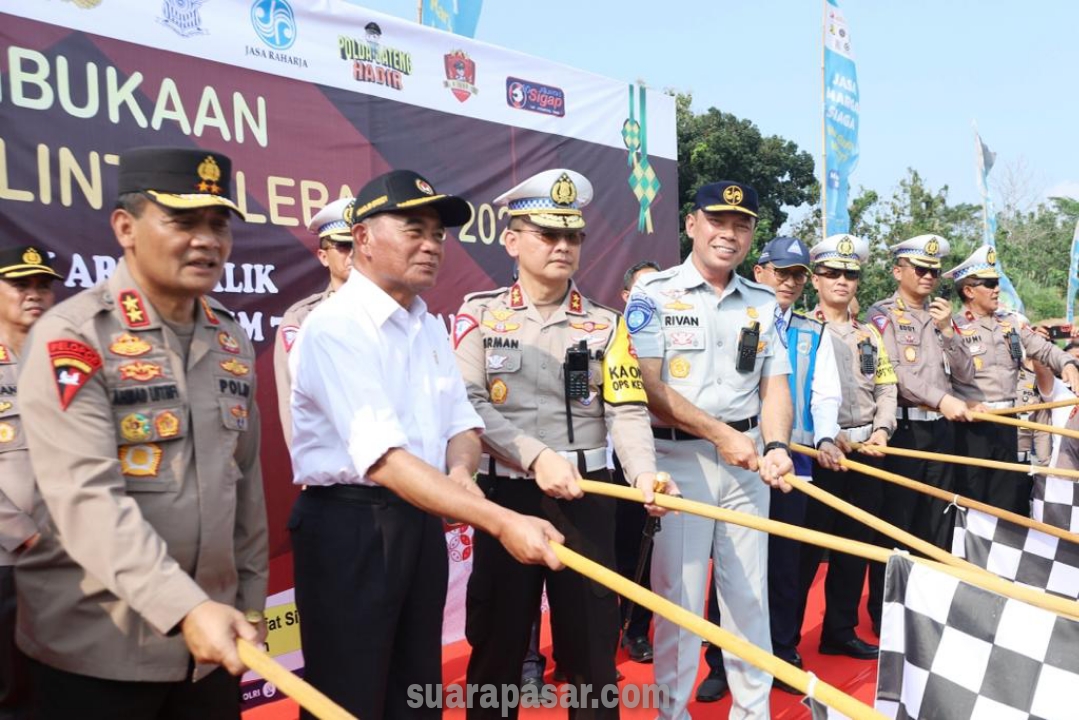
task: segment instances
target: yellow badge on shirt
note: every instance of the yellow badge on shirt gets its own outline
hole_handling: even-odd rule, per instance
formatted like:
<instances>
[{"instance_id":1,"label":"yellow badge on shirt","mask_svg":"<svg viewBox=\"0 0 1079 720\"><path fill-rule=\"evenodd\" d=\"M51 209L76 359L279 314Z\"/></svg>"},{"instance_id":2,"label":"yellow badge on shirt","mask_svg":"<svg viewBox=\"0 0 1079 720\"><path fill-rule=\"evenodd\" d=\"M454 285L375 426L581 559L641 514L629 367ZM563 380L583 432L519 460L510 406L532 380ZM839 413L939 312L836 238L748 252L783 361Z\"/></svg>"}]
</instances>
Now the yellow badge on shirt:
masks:
<instances>
[{"instance_id":1,"label":"yellow badge on shirt","mask_svg":"<svg viewBox=\"0 0 1079 720\"><path fill-rule=\"evenodd\" d=\"M605 402L612 405L631 404L647 404L647 398L636 353L632 346L625 320L620 316L613 338L605 353L603 369L603 397Z\"/></svg>"},{"instance_id":2,"label":"yellow badge on shirt","mask_svg":"<svg viewBox=\"0 0 1079 720\"><path fill-rule=\"evenodd\" d=\"M877 365L875 373L875 385L897 384L898 380L892 363L891 362L881 335L874 326L867 326L870 332L876 340L876 345L878 350L877 357Z\"/></svg>"}]
</instances>

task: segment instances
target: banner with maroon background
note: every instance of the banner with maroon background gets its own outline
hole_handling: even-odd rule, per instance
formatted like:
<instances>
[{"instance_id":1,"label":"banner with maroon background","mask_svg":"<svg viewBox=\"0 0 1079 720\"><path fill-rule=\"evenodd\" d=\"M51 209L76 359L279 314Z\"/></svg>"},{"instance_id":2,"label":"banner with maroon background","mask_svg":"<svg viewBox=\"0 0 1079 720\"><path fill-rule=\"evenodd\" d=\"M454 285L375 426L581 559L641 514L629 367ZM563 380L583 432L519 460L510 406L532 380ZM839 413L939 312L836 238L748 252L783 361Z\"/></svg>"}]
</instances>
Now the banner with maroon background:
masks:
<instances>
[{"instance_id":1,"label":"banner with maroon background","mask_svg":"<svg viewBox=\"0 0 1079 720\"><path fill-rule=\"evenodd\" d=\"M64 297L107 278L120 254L107 221L115 197L117 153L142 144L199 147L227 153L234 162L236 194L250 221L235 228L235 249L215 295L238 316L257 348L258 398L264 417L262 452L271 537L271 593L277 593L270 646L275 656L298 651L286 519L296 494L277 416L271 350L280 316L290 304L325 287L328 277L313 255L318 241L305 226L325 203L350 194L370 178L392 168L413 168L428 177L440 191L464 196L474 207L473 221L451 234L439 283L425 298L433 311L450 319L465 293L508 284L513 267L498 238L506 223L505 211L490 204L495 196L537 171L564 166L586 174L596 188L578 282L587 295L617 307L624 269L645 258L669 266L677 261L678 214L674 100L664 95L407 22L334 0L306 8L280 0L209 0L201 3L133 0L49 0L27 4L1 0L0 22L0 244L36 242L56 255ZM447 528L455 592L447 606L446 641L458 640L463 631L463 586L470 558L471 529ZM363 368L341 368L343 381Z\"/></svg>"}]
</instances>

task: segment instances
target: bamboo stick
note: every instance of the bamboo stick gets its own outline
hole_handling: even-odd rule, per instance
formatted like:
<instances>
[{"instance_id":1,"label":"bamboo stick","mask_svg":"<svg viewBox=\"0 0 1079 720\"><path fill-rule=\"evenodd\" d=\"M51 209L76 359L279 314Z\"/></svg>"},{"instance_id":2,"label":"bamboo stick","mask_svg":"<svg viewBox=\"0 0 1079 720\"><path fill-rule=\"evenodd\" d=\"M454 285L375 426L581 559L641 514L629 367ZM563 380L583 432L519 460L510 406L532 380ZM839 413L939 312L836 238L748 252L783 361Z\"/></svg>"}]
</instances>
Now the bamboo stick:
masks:
<instances>
[{"instance_id":1,"label":"bamboo stick","mask_svg":"<svg viewBox=\"0 0 1079 720\"><path fill-rule=\"evenodd\" d=\"M280 690L294 700L302 707L321 720L357 720L355 716L349 713L311 685L281 665L268 654L245 639L239 638L236 645L242 662L265 679L273 683Z\"/></svg>"},{"instance_id":2,"label":"bamboo stick","mask_svg":"<svg viewBox=\"0 0 1079 720\"><path fill-rule=\"evenodd\" d=\"M1079 397L1067 399L1005 408L990 409L986 411L988 414L999 415L1007 415L1018 414L1040 410L1049 409L1079 405Z\"/></svg>"},{"instance_id":3,"label":"bamboo stick","mask_svg":"<svg viewBox=\"0 0 1079 720\"><path fill-rule=\"evenodd\" d=\"M989 422L1051 433L1074 439L1079 439L1079 431L1013 418L976 411L972 411L968 414L974 419Z\"/></svg>"},{"instance_id":4,"label":"bamboo stick","mask_svg":"<svg viewBox=\"0 0 1079 720\"><path fill-rule=\"evenodd\" d=\"M1079 470L1075 470L1045 466L1038 466L954 455L887 446L874 446L870 447L886 455L890 455L994 469L1008 470L1028 474L1049 474L1057 476L1079 479ZM865 443L850 443L856 449L860 449Z\"/></svg>"},{"instance_id":5,"label":"bamboo stick","mask_svg":"<svg viewBox=\"0 0 1079 720\"><path fill-rule=\"evenodd\" d=\"M560 560L568 567L639 605L700 636L762 670L855 720L884 720L884 715L819 679L814 683L809 674L796 667L690 612L670 601L626 579L603 566L556 542L551 542L551 547ZM810 694L811 683L814 690Z\"/></svg>"}]
</instances>

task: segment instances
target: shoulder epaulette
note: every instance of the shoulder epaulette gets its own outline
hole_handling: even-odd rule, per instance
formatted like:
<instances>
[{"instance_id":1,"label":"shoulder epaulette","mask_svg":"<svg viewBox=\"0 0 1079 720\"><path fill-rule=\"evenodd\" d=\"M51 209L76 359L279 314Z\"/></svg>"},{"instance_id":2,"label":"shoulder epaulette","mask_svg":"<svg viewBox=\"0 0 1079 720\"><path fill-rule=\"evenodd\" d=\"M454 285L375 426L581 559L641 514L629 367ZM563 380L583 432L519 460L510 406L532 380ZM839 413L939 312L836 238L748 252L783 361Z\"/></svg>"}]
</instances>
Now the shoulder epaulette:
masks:
<instances>
[{"instance_id":1,"label":"shoulder epaulette","mask_svg":"<svg viewBox=\"0 0 1079 720\"><path fill-rule=\"evenodd\" d=\"M507 292L509 288L507 287L501 287L495 289L470 293L465 295L463 299L465 303L470 302L474 300L486 298L492 298Z\"/></svg>"}]
</instances>

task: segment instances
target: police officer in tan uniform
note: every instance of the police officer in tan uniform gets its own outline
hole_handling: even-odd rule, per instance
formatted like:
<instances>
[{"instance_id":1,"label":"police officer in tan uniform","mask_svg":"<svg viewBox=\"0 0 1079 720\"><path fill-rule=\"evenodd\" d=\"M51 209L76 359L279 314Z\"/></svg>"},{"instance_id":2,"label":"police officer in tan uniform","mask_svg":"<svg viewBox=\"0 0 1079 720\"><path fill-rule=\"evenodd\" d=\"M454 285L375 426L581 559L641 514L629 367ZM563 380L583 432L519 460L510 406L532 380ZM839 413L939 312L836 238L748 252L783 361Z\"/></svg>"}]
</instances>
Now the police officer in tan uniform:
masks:
<instances>
[{"instance_id":1,"label":"police officer in tan uniform","mask_svg":"<svg viewBox=\"0 0 1079 720\"><path fill-rule=\"evenodd\" d=\"M38 491L32 516L42 535L39 543L22 554L16 574L19 603L18 646L30 657L37 718L239 718L238 675L245 669L236 652L236 637L260 641L268 570L267 531L259 453L259 414L255 402L254 351L245 333L227 310L207 296L217 282L233 245L228 213L240 213L230 195L230 160L221 154L195 149L139 148L120 155L118 202L109 220L124 254L112 278L55 306L34 328L18 384L20 406Z\"/></svg>"},{"instance_id":2,"label":"police officer in tan uniform","mask_svg":"<svg viewBox=\"0 0 1079 720\"><path fill-rule=\"evenodd\" d=\"M820 302L812 314L831 333L840 379L842 399L839 410L840 431L835 440L846 453L853 453L852 443L863 443L863 455L854 457L859 462L880 468L882 455L874 447L887 446L896 426L897 389L895 372L883 340L874 325L860 323L849 308L858 290L862 263L868 258L869 242L856 236L841 234L828 237L810 250L814 285ZM877 648L857 637L858 609L867 570L867 561L844 553L830 552L825 585L826 605L821 637L822 646L862 648L864 658L875 655ZM820 466L814 470L815 485L877 516L881 511L882 482L854 471L840 472ZM807 507L806 527L864 542L873 542L875 534L872 528L811 499ZM804 613L806 600L823 552L818 546L802 544L800 618ZM869 615L876 624L880 621L883 588L870 585Z\"/></svg>"},{"instance_id":3,"label":"police officer in tan uniform","mask_svg":"<svg viewBox=\"0 0 1079 720\"><path fill-rule=\"evenodd\" d=\"M288 308L281 319L274 347L274 375L277 392L279 417L286 444L291 447L292 435L290 401L292 383L289 371L289 355L301 325L312 310L336 291L348 278L351 267L351 257L353 242L349 225L344 218L344 212L354 198L348 197L334 201L323 208L311 219L308 229L319 237L318 261L329 271L330 279L326 288L299 301Z\"/></svg>"},{"instance_id":4,"label":"police officer in tan uniform","mask_svg":"<svg viewBox=\"0 0 1079 720\"><path fill-rule=\"evenodd\" d=\"M38 246L25 245L0 249L0 719L19 720L30 717L25 661L15 648L16 598L14 580L14 565L19 554L34 545L40 537L30 514L33 498L33 480L16 390L19 359L31 327L54 303L53 280L62 278L53 268L46 251Z\"/></svg>"},{"instance_id":5,"label":"police officer in tan uniform","mask_svg":"<svg viewBox=\"0 0 1079 720\"><path fill-rule=\"evenodd\" d=\"M568 546L607 566L614 567L614 502L606 497L584 496L576 480L583 477L610 482L605 450L608 428L628 479L651 499L655 475L655 456L638 364L630 351L629 336L619 312L585 299L573 281L585 236L581 208L592 199L592 186L585 177L571 170L557 169L539 173L494 200L509 207L510 223L503 237L508 254L519 262L519 280L510 287L468 295L454 321L453 344L470 399L486 425L478 482L490 499L515 511L547 517L566 537ZM476 537L473 571L468 585L466 634L472 647L467 676L469 684L516 685L544 582L551 608L551 624L559 665L571 683L599 688L617 682L613 651L618 641L619 614L615 595L574 572L552 573L541 567L519 565L495 540L481 534ZM618 707L572 710L570 718L617 718ZM506 708L470 708L468 718L505 717Z\"/></svg>"},{"instance_id":6,"label":"police officer in tan uniform","mask_svg":"<svg viewBox=\"0 0 1079 720\"><path fill-rule=\"evenodd\" d=\"M953 384L973 381L974 366L953 324L950 301L942 297L929 299L939 283L942 259L951 249L946 239L927 233L890 247L894 260L892 271L898 285L897 293L869 308L867 316L881 334L898 379L897 429L891 440L892 446L951 454L955 452L955 422L971 420L967 405L953 388ZM946 503L892 484L884 486L882 518L942 548L950 548L954 514L944 512ZM891 456L885 460L885 468L892 472L922 481L949 492L956 490L953 466L943 463Z\"/></svg>"},{"instance_id":7,"label":"police officer in tan uniform","mask_svg":"<svg viewBox=\"0 0 1079 720\"><path fill-rule=\"evenodd\" d=\"M955 381L956 394L968 403L994 409L1014 407L1021 362L1027 357L1037 360L1062 377L1065 383L1074 389L1079 389L1079 361L1033 330L1025 318L1018 314L1001 309L999 304L1000 282L995 248L983 244L965 260L944 275L954 281L957 292L963 303L963 310L953 317L972 360L975 371L972 381ZM1030 475L1001 470L961 466L959 494L1029 517L1032 482ZM967 457L1014 462L1018 452L1018 439L1015 427L982 422L957 427L957 452Z\"/></svg>"}]
</instances>

